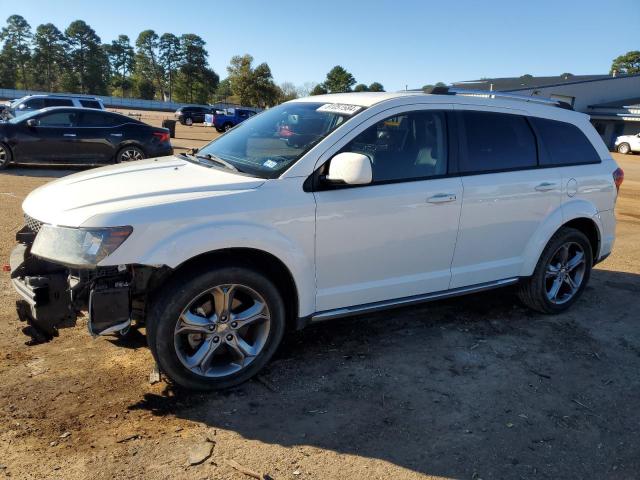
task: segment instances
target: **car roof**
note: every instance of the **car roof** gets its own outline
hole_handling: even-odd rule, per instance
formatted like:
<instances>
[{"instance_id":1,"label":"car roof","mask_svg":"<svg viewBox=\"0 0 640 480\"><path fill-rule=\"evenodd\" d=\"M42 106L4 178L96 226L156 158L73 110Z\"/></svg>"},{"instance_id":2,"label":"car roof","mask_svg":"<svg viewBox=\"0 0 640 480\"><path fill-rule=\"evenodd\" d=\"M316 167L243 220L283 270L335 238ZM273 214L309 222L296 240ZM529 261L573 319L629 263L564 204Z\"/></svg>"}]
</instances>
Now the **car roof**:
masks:
<instances>
[{"instance_id":1,"label":"car roof","mask_svg":"<svg viewBox=\"0 0 640 480\"><path fill-rule=\"evenodd\" d=\"M330 103L339 103L355 105L368 108L378 104L385 103L401 105L410 102L429 104L448 104L510 109L528 113L534 116L553 118L570 122L575 122L578 118L582 121L590 117L585 114L565 109L552 105L548 105L527 101L525 97L521 99L493 97L489 98L490 92L485 96L428 94L414 91L412 92L355 92L319 95L300 98L290 101L290 103L299 102Z\"/></svg>"},{"instance_id":2,"label":"car roof","mask_svg":"<svg viewBox=\"0 0 640 480\"><path fill-rule=\"evenodd\" d=\"M31 95L27 95L18 100L25 100L33 98L51 98L70 99L87 100L98 101L102 101L96 97L77 96L73 95L49 94L35 94Z\"/></svg>"}]
</instances>

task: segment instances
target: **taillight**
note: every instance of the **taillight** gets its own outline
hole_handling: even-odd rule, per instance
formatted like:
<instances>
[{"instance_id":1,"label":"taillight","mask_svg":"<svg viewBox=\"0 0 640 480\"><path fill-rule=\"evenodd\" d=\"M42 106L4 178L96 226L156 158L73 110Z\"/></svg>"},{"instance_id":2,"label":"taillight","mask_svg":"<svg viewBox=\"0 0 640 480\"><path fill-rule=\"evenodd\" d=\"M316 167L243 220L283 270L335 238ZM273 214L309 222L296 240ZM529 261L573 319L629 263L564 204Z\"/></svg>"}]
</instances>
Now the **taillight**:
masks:
<instances>
[{"instance_id":1,"label":"taillight","mask_svg":"<svg viewBox=\"0 0 640 480\"><path fill-rule=\"evenodd\" d=\"M624 180L624 172L621 168L617 168L612 174L615 185L618 192Z\"/></svg>"},{"instance_id":2,"label":"taillight","mask_svg":"<svg viewBox=\"0 0 640 480\"><path fill-rule=\"evenodd\" d=\"M168 142L170 138L170 134L167 132L153 132L153 136L157 137L161 143L166 142Z\"/></svg>"}]
</instances>

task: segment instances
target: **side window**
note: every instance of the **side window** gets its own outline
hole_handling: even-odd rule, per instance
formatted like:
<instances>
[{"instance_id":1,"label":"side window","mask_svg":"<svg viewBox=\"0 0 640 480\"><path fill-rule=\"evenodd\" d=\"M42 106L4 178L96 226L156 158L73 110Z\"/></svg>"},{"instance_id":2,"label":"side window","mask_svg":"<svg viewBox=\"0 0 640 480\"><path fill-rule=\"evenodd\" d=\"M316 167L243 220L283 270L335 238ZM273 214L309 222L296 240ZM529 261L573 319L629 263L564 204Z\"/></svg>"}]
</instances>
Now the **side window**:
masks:
<instances>
[{"instance_id":1,"label":"side window","mask_svg":"<svg viewBox=\"0 0 640 480\"><path fill-rule=\"evenodd\" d=\"M362 153L368 156L372 162L374 183L379 182L417 179L447 174L447 157L446 118L443 111L416 111L388 118L367 129L350 142L342 151Z\"/></svg>"},{"instance_id":2,"label":"side window","mask_svg":"<svg viewBox=\"0 0 640 480\"><path fill-rule=\"evenodd\" d=\"M591 143L580 129L573 124L552 120L537 118L530 118L541 138L548 155L541 157L541 165L545 166L558 165L556 166L594 163L599 163L601 159Z\"/></svg>"},{"instance_id":3,"label":"side window","mask_svg":"<svg viewBox=\"0 0 640 480\"><path fill-rule=\"evenodd\" d=\"M80 126L85 127L109 127L121 123L120 121L116 123L116 119L112 115L99 112L83 112L81 117Z\"/></svg>"},{"instance_id":4,"label":"side window","mask_svg":"<svg viewBox=\"0 0 640 480\"><path fill-rule=\"evenodd\" d=\"M25 104L24 103L26 109L27 108L31 110L36 110L44 108L45 104L44 99L40 98L36 98L28 100Z\"/></svg>"},{"instance_id":5,"label":"side window","mask_svg":"<svg viewBox=\"0 0 640 480\"><path fill-rule=\"evenodd\" d=\"M462 130L461 145L461 153L459 161L459 168L461 173L475 173L535 167L537 163L537 147L535 138L531 128L524 117L517 115L491 112L465 111L460 114Z\"/></svg>"},{"instance_id":6,"label":"side window","mask_svg":"<svg viewBox=\"0 0 640 480\"><path fill-rule=\"evenodd\" d=\"M52 98L48 98L44 100L44 102L46 107L68 106L73 106L73 103L71 99Z\"/></svg>"},{"instance_id":7,"label":"side window","mask_svg":"<svg viewBox=\"0 0 640 480\"><path fill-rule=\"evenodd\" d=\"M98 101L92 100L80 100L80 104L84 107L86 108L101 109L100 103Z\"/></svg>"},{"instance_id":8,"label":"side window","mask_svg":"<svg viewBox=\"0 0 640 480\"><path fill-rule=\"evenodd\" d=\"M68 127L75 126L77 113L73 112L54 112L43 115L38 118L38 126L59 127Z\"/></svg>"}]
</instances>

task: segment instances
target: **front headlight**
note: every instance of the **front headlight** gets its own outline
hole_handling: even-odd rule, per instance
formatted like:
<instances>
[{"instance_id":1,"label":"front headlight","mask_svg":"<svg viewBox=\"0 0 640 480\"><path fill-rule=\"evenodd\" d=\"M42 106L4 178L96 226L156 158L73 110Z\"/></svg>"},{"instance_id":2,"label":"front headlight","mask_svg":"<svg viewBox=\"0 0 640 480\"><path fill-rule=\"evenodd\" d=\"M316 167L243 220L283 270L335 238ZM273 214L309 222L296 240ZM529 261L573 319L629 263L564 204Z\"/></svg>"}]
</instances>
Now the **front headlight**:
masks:
<instances>
[{"instance_id":1,"label":"front headlight","mask_svg":"<svg viewBox=\"0 0 640 480\"><path fill-rule=\"evenodd\" d=\"M36 256L73 267L84 268L94 267L101 261L116 250L129 236L133 230L131 226L100 228L77 228L59 227L45 224L41 226L32 247L31 252Z\"/></svg>"}]
</instances>

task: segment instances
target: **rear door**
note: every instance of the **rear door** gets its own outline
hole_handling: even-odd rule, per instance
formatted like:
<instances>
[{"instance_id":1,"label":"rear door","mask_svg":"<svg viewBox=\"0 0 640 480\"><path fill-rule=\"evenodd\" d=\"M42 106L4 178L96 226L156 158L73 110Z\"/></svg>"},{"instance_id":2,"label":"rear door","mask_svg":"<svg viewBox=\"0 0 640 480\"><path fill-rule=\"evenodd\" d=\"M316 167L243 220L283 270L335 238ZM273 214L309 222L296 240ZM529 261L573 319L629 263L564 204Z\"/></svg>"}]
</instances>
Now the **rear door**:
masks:
<instances>
[{"instance_id":1,"label":"rear door","mask_svg":"<svg viewBox=\"0 0 640 480\"><path fill-rule=\"evenodd\" d=\"M53 110L33 117L37 122L36 126L30 127L26 125L26 121L20 122L15 153L18 161L28 163L76 163L79 153L76 141L78 134L77 124L78 112L74 110Z\"/></svg>"},{"instance_id":2,"label":"rear door","mask_svg":"<svg viewBox=\"0 0 640 480\"><path fill-rule=\"evenodd\" d=\"M117 147L123 139L123 128L120 127L121 122L116 122L117 116L107 112L97 110L93 111L82 111L80 116L77 141L78 145L78 150L77 160L86 163L109 163L114 159Z\"/></svg>"},{"instance_id":3,"label":"rear door","mask_svg":"<svg viewBox=\"0 0 640 480\"><path fill-rule=\"evenodd\" d=\"M475 106L456 106L456 112L460 150L458 170L461 175L464 193L458 238L452 264L451 288L480 284L519 276L524 262L524 253L530 239L550 213L559 208L561 200L561 176L557 169L538 169L538 143L532 127L523 112L506 109L501 111Z\"/></svg>"}]
</instances>

